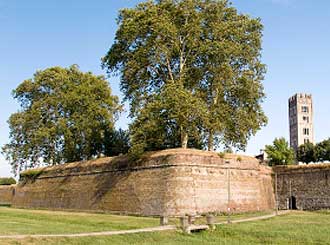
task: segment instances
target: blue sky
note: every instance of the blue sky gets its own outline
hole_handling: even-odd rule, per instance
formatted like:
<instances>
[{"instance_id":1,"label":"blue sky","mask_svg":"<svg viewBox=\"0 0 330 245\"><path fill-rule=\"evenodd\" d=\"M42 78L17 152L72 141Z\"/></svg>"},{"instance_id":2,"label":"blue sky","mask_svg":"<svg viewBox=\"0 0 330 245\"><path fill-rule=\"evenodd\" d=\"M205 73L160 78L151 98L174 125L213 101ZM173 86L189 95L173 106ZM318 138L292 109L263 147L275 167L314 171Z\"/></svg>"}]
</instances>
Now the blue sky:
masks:
<instances>
[{"instance_id":1,"label":"blue sky","mask_svg":"<svg viewBox=\"0 0 330 245\"><path fill-rule=\"evenodd\" d=\"M91 71L97 74L105 74L100 65L100 59L112 44L116 29L116 19L119 8L135 6L139 1L128 1L100 0L90 1L68 0L47 1L41 0L24 1L12 0L0 0L0 129L0 146L9 141L7 120L10 114L18 110L18 106L11 96L11 91L25 79L31 78L36 70L58 65L63 66L78 64L83 71ZM250 139L246 154L256 154L266 144L272 143L273 138L283 136L288 138L288 124L287 99L296 92L307 92L313 94L315 113L314 117L316 141L320 141L330 136L330 108L329 104L330 96L330 62L328 58L330 54L330 31L328 26L330 22L330 1L290 0L233 0L233 4L240 12L247 13L254 17L260 17L265 27L263 42L263 61L267 66L268 71L264 83L267 98L263 105L265 111L269 119L269 123L255 136ZM10 176L10 167L1 155L0 160L0 176ZM113 93L121 96L117 78L109 78ZM126 128L128 122L125 112L118 122L116 126Z\"/></svg>"}]
</instances>

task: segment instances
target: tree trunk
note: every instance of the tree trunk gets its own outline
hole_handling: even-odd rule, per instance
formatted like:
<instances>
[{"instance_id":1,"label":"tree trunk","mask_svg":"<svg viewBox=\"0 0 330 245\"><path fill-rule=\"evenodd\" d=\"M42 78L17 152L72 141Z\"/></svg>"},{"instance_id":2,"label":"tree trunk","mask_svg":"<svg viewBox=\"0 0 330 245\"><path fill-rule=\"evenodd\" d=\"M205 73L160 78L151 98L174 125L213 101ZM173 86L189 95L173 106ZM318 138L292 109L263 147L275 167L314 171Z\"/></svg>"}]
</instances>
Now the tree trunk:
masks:
<instances>
[{"instance_id":1,"label":"tree trunk","mask_svg":"<svg viewBox=\"0 0 330 245\"><path fill-rule=\"evenodd\" d=\"M214 135L212 130L209 131L208 146L208 151L214 151Z\"/></svg>"},{"instance_id":2,"label":"tree trunk","mask_svg":"<svg viewBox=\"0 0 330 245\"><path fill-rule=\"evenodd\" d=\"M214 130L215 132L214 128L210 128L212 129L209 129L208 148L208 151L214 151ZM210 110L213 111L213 108L216 108L218 103L219 95L219 90L220 89L216 88L215 89L216 92L214 97L213 100L213 104L211 106ZM212 123L212 120L211 121Z\"/></svg>"},{"instance_id":3,"label":"tree trunk","mask_svg":"<svg viewBox=\"0 0 330 245\"><path fill-rule=\"evenodd\" d=\"M188 134L186 132L182 131L181 134L181 147L185 149L187 148L188 142Z\"/></svg>"}]
</instances>

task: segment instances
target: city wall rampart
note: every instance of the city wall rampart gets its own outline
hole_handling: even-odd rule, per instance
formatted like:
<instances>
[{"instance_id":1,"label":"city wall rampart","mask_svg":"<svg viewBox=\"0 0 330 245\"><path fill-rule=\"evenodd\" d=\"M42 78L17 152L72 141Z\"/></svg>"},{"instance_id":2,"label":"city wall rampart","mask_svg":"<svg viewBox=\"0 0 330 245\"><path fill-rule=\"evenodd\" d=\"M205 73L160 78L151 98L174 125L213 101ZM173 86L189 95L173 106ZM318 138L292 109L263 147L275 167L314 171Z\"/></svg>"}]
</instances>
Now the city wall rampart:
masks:
<instances>
[{"instance_id":1,"label":"city wall rampart","mask_svg":"<svg viewBox=\"0 0 330 245\"><path fill-rule=\"evenodd\" d=\"M195 150L173 149L158 152L148 153L139 161L131 163L124 156L112 158L104 158L91 161L72 163L36 170L30 176L26 173L17 186L12 203L14 207L77 210L106 211L126 214L149 215L162 215L175 216L189 214L193 215L214 212L226 212L228 205L228 185L230 189L230 207L233 212L239 212L265 210L274 209L274 199L271 168L261 165L255 158L230 154L221 157L216 153Z\"/></svg>"},{"instance_id":2,"label":"city wall rampart","mask_svg":"<svg viewBox=\"0 0 330 245\"><path fill-rule=\"evenodd\" d=\"M330 209L330 164L312 164L310 165L279 166L278 166L273 169L277 176L274 175L275 181L277 178L277 192L279 209L296 209L307 210Z\"/></svg>"},{"instance_id":3,"label":"city wall rampart","mask_svg":"<svg viewBox=\"0 0 330 245\"><path fill-rule=\"evenodd\" d=\"M279 209L291 209L313 210L330 208L330 164L282 166L277 166L272 169L260 164L255 158L230 154L221 157L216 153L194 150L173 149L158 152L148 153L139 161L132 163L126 157L104 158L83 162L78 162L34 170L29 174L23 173L21 180L17 186L0 186L0 204L11 204L15 207L73 210L101 211L128 214L147 215L165 215L174 216L188 214L200 214L212 212L226 212L228 205L228 190L230 190L229 206L233 212L268 210L275 208L275 194L278 198ZM277 193L273 187L277 182Z\"/></svg>"},{"instance_id":4,"label":"city wall rampart","mask_svg":"<svg viewBox=\"0 0 330 245\"><path fill-rule=\"evenodd\" d=\"M12 204L15 193L15 185L3 185L1 186L0 187L0 205L7 205Z\"/></svg>"}]
</instances>

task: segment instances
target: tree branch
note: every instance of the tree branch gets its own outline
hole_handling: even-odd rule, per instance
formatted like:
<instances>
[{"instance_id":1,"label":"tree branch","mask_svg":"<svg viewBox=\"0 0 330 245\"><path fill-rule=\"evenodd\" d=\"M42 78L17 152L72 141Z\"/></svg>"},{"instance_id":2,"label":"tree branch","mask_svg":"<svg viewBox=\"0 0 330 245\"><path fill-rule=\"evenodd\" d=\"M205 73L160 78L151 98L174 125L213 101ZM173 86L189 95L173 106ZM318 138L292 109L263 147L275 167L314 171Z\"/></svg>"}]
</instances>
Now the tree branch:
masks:
<instances>
[{"instance_id":1,"label":"tree branch","mask_svg":"<svg viewBox=\"0 0 330 245\"><path fill-rule=\"evenodd\" d=\"M168 57L166 57L167 66L171 80L174 82L173 72L172 71Z\"/></svg>"}]
</instances>

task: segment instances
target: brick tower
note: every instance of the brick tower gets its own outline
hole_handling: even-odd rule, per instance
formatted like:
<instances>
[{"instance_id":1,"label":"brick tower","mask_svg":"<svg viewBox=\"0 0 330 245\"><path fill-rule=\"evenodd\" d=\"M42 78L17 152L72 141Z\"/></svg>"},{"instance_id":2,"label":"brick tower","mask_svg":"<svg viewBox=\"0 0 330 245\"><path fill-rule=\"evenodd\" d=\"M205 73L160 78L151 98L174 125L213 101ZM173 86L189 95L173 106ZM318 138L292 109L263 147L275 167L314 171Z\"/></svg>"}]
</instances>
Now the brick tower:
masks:
<instances>
[{"instance_id":1,"label":"brick tower","mask_svg":"<svg viewBox=\"0 0 330 245\"><path fill-rule=\"evenodd\" d=\"M309 142L314 143L314 133L313 116L313 112L312 95L310 94L299 93L289 98L289 114L290 136L290 146L297 152L298 147L303 144Z\"/></svg>"}]
</instances>

